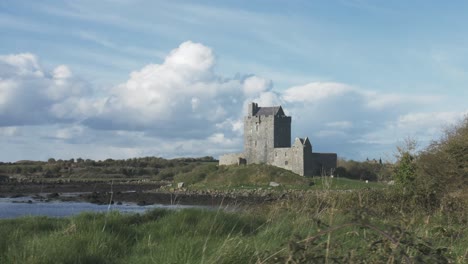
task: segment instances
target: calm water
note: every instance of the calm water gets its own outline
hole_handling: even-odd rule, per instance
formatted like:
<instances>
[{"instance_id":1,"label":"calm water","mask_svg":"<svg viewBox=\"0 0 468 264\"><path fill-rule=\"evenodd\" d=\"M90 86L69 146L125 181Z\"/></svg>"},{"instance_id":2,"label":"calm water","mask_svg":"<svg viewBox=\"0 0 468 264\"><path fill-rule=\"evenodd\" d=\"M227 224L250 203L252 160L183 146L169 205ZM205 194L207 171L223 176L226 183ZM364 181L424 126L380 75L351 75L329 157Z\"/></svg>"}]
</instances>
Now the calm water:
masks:
<instances>
[{"instance_id":1,"label":"calm water","mask_svg":"<svg viewBox=\"0 0 468 264\"><path fill-rule=\"evenodd\" d=\"M85 211L92 212L106 212L109 210L117 210L121 212L134 213L143 213L148 210L156 208L174 209L193 208L211 208L204 206L174 205L157 205L139 206L135 204L125 204L119 205L115 204L111 205L100 205L83 202L59 202L61 201L47 202L36 201L29 197L20 197L18 198L0 198L0 218L13 218L32 215L37 216L64 217L78 214ZM33 203L27 203L30 199Z\"/></svg>"}]
</instances>

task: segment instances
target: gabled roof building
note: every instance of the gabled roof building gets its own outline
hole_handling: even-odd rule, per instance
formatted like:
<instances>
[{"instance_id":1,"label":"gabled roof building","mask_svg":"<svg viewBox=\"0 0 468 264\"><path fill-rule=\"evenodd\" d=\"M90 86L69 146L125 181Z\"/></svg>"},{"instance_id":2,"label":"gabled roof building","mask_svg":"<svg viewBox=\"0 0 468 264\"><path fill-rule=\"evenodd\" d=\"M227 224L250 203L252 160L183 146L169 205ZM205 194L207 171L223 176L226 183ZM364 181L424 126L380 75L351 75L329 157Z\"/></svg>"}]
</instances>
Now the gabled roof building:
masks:
<instances>
[{"instance_id":1,"label":"gabled roof building","mask_svg":"<svg viewBox=\"0 0 468 264\"><path fill-rule=\"evenodd\" d=\"M244 120L244 153L227 154L220 157L219 165L246 164L268 164L287 169L303 176L310 176L327 174L331 174L336 167L337 161L337 157L336 153L316 153L312 152L312 146L308 138L296 138L291 147L291 116L286 116L281 106L267 107L259 107L257 103L252 102L248 106L248 113Z\"/></svg>"}]
</instances>

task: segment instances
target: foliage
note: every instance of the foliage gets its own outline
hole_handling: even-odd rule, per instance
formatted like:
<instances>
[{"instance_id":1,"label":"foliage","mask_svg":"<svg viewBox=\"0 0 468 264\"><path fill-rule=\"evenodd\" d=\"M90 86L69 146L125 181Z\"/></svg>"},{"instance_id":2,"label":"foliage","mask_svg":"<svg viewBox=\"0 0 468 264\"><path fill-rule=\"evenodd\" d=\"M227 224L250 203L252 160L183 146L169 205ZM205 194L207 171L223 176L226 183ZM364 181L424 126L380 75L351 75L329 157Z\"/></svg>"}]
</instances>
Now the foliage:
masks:
<instances>
[{"instance_id":1,"label":"foliage","mask_svg":"<svg viewBox=\"0 0 468 264\"><path fill-rule=\"evenodd\" d=\"M438 194L438 195L457 190L465 190L468 186L468 116L460 124L448 129L443 137L438 141L432 142L429 147L420 154L417 164L417 184L428 192L433 192Z\"/></svg>"},{"instance_id":2,"label":"foliage","mask_svg":"<svg viewBox=\"0 0 468 264\"><path fill-rule=\"evenodd\" d=\"M0 173L11 176L15 179L20 178L32 180L38 180L58 178L77 179L77 180L88 179L95 179L142 178L142 177L151 178L157 181L164 180L172 180L175 175L192 171L195 167L207 164L217 164L217 161L211 157L191 158L179 158L170 160L157 157L144 157L121 160L117 160L109 159L96 161L88 159L85 160L81 158L66 160L57 159L50 158L47 162L35 161L21 161L13 163L0 163Z\"/></svg>"},{"instance_id":3,"label":"foliage","mask_svg":"<svg viewBox=\"0 0 468 264\"><path fill-rule=\"evenodd\" d=\"M380 181L388 181L391 177L392 164L386 163L382 163L382 161L373 160L369 161L369 160L361 162L352 160L338 159L337 169L335 170L335 174L339 177L343 177L351 179L359 180Z\"/></svg>"},{"instance_id":4,"label":"foliage","mask_svg":"<svg viewBox=\"0 0 468 264\"><path fill-rule=\"evenodd\" d=\"M406 138L403 145L397 147L398 152L396 155L397 161L395 165L394 172L394 180L398 187L405 189L413 190L412 182L415 180L416 176L415 171L416 173L416 149L417 143L414 139Z\"/></svg>"},{"instance_id":5,"label":"foliage","mask_svg":"<svg viewBox=\"0 0 468 264\"><path fill-rule=\"evenodd\" d=\"M468 116L461 123L447 130L445 134L440 140L432 142L429 146L418 153L415 152L416 144L414 140L407 140L405 146L398 148L398 160L395 166L394 178L403 195L409 196L413 202L424 208L430 209L438 207L445 196L467 191L468 185Z\"/></svg>"},{"instance_id":6,"label":"foliage","mask_svg":"<svg viewBox=\"0 0 468 264\"><path fill-rule=\"evenodd\" d=\"M406 151L401 154L401 155L399 160L395 168L395 172L394 177L395 183L401 186L406 186L411 185L411 183L415 180L416 174L415 175L416 169L416 164L414 158L412 154Z\"/></svg>"}]
</instances>

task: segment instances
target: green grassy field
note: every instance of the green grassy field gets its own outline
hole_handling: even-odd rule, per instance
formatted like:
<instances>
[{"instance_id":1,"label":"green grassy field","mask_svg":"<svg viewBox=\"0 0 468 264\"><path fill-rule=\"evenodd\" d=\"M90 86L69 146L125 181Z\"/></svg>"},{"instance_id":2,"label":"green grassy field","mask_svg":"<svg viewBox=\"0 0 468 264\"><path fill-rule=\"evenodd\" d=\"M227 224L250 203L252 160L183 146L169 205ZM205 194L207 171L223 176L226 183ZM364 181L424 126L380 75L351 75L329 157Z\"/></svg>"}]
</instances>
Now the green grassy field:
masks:
<instances>
[{"instance_id":1,"label":"green grassy field","mask_svg":"<svg viewBox=\"0 0 468 264\"><path fill-rule=\"evenodd\" d=\"M28 217L10 220L0 220L0 263L301 263L305 261L310 263L403 263L407 261L414 263L465 263L467 259L468 233L464 200L453 198L442 203L440 207L428 211L396 192L387 190L363 190L356 192L322 192L310 193L300 198L279 201L272 204L253 207L241 211L229 212L221 210L182 210L178 211L156 210L145 214L87 213L67 218Z\"/></svg>"}]
</instances>

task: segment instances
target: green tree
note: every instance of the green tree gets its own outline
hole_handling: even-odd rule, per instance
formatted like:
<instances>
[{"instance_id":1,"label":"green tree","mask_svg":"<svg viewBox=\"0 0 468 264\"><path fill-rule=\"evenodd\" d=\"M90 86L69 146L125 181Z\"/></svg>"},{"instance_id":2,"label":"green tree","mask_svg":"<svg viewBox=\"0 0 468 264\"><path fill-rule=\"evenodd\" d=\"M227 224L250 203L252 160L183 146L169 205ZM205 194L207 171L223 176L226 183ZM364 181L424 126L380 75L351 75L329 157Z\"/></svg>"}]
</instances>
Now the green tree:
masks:
<instances>
[{"instance_id":1,"label":"green tree","mask_svg":"<svg viewBox=\"0 0 468 264\"><path fill-rule=\"evenodd\" d=\"M417 144L414 139L407 138L404 142L403 146L398 146L397 149L398 152L396 156L397 160L395 167L394 174L394 180L397 185L406 189L413 189L414 186L411 186L416 178L416 154L415 152Z\"/></svg>"},{"instance_id":2,"label":"green tree","mask_svg":"<svg viewBox=\"0 0 468 264\"><path fill-rule=\"evenodd\" d=\"M433 192L441 194L461 189L466 189L468 186L468 116L461 123L446 130L444 135L440 140L432 142L421 154L417 164L418 184L428 192Z\"/></svg>"}]
</instances>

